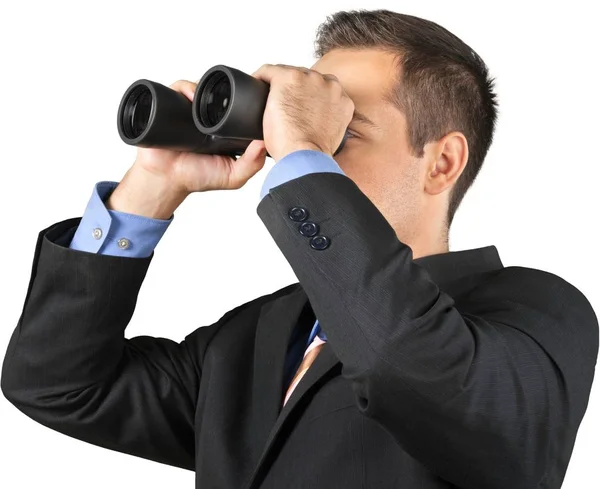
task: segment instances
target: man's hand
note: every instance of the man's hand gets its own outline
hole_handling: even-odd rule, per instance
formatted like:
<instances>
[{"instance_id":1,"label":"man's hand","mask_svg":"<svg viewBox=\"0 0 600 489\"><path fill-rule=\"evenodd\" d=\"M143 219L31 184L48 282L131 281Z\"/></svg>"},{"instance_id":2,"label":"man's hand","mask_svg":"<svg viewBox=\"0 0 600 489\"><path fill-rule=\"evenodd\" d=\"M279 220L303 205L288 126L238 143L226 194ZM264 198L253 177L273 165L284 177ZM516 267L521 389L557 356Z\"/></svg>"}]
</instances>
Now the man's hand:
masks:
<instances>
[{"instance_id":1,"label":"man's hand","mask_svg":"<svg viewBox=\"0 0 600 489\"><path fill-rule=\"evenodd\" d=\"M265 64L251 75L271 85L263 118L263 135L266 148L271 157L276 161L297 150L312 149L333 155L341 142L354 111L354 104L344 90L337 77L301 67Z\"/></svg>"},{"instance_id":2,"label":"man's hand","mask_svg":"<svg viewBox=\"0 0 600 489\"><path fill-rule=\"evenodd\" d=\"M161 148L137 148L137 156L135 162L122 179L106 203L108 209L115 210L157 219L169 219L180 204L193 192L217 190L239 189L264 166L266 155L264 141L253 140L242 155L237 159L224 155L211 155L177 151ZM192 102L198 83L180 79L169 87L183 94Z\"/></svg>"}]
</instances>

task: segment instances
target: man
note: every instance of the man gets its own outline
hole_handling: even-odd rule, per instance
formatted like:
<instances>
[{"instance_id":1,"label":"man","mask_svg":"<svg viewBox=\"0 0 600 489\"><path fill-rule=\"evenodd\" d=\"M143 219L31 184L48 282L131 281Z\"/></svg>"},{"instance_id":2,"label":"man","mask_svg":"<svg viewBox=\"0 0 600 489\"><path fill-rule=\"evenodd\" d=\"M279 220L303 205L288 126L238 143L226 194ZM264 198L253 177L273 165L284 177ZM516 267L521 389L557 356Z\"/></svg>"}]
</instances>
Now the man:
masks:
<instances>
[{"instance_id":1,"label":"man","mask_svg":"<svg viewBox=\"0 0 600 489\"><path fill-rule=\"evenodd\" d=\"M493 137L497 102L485 64L465 43L433 22L384 10L335 13L318 29L317 60L312 69L266 64L253 74L271 85L263 122L265 142L254 141L240 159L143 148L121 182L99 182L83 216L59 222L40 232L24 308L3 363L2 392L18 409L47 427L103 447L196 471L197 488L473 488L560 488L588 400L598 349L598 321L590 304L577 288L551 273L523 267L503 267L495 246L448 252L448 228L465 193L478 174ZM266 150L276 163L265 179L257 212L300 281L235 308L211 325L195 329L181 342L146 336L123 338L157 243L183 200L192 192L239 188L264 166ZM180 80L171 87L192 99L196 84ZM344 150L332 157L346 132Z\"/></svg>"}]
</instances>

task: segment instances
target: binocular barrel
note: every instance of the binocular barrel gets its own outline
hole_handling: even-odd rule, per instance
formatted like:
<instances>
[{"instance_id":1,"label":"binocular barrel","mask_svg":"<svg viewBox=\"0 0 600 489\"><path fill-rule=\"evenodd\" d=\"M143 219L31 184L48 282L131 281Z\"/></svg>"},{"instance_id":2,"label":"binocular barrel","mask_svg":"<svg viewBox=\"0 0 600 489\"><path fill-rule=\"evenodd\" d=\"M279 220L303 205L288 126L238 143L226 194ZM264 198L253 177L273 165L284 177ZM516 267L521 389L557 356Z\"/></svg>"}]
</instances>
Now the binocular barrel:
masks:
<instances>
[{"instance_id":1,"label":"binocular barrel","mask_svg":"<svg viewBox=\"0 0 600 489\"><path fill-rule=\"evenodd\" d=\"M241 71L224 65L216 65L208 70L199 81L192 102L184 95L159 83L145 79L138 80L128 87L119 104L117 125L120 137L126 144L147 148L161 148L194 153L227 155L232 157L241 155L253 139L263 140L262 120L269 92L268 84ZM341 150L345 142L345 136L335 154Z\"/></svg>"}]
</instances>

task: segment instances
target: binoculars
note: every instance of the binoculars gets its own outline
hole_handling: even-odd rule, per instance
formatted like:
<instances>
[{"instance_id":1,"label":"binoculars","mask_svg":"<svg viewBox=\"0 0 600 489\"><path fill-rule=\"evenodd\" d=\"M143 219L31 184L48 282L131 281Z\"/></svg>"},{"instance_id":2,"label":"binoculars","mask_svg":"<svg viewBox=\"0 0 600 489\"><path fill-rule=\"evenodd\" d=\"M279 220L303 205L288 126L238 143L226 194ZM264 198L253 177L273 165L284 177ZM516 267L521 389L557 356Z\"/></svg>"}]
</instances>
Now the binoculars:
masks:
<instances>
[{"instance_id":1,"label":"binoculars","mask_svg":"<svg viewBox=\"0 0 600 489\"><path fill-rule=\"evenodd\" d=\"M147 148L160 148L186 152L226 155L233 157L241 155L253 139L263 140L263 117L270 85L239 70L223 65L216 65L209 69L198 82L192 103L185 95L159 83L144 79L138 80L128 87L118 107L118 129L121 140L130 145ZM334 156L343 148L346 139L345 135Z\"/></svg>"}]
</instances>

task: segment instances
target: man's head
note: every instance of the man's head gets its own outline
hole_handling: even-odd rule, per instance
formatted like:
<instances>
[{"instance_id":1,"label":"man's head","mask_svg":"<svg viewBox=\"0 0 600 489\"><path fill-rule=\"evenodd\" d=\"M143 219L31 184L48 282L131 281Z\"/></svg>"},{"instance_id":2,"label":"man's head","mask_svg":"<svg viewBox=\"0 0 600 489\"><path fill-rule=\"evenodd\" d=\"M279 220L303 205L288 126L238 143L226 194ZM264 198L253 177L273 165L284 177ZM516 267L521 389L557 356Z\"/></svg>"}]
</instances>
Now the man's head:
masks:
<instances>
[{"instance_id":1,"label":"man's head","mask_svg":"<svg viewBox=\"0 0 600 489\"><path fill-rule=\"evenodd\" d=\"M434 22L386 10L362 11L334 13L319 27L315 44L317 61L311 69L336 75L355 105L355 118L348 127L350 135L343 150L335 158L343 170L375 204L394 228L400 240L411 246L415 257L448 251L448 230L458 206L477 175L492 141L497 115L497 103L486 65L471 48L454 35Z\"/></svg>"}]
</instances>

